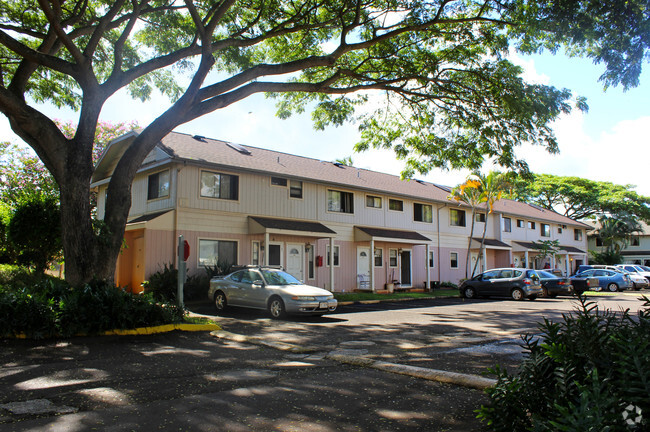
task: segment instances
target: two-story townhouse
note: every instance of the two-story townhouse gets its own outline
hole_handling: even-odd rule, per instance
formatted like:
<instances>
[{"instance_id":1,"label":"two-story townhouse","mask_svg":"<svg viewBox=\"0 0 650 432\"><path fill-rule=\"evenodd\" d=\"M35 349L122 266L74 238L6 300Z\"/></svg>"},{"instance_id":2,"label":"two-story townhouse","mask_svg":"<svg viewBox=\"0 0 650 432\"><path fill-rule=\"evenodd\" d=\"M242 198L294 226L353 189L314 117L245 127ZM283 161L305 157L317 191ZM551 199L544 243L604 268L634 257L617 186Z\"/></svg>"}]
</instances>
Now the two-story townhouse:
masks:
<instances>
[{"instance_id":1,"label":"two-story townhouse","mask_svg":"<svg viewBox=\"0 0 650 432\"><path fill-rule=\"evenodd\" d=\"M449 188L417 180L405 181L396 176L259 148L173 132L163 139L144 161L132 185L132 204L125 235L126 247L119 257L116 278L118 284L139 292L141 282L168 263L175 264L176 241L181 234L190 244L189 272L200 272L202 268L218 263L280 265L307 283L336 291L359 289L377 290L392 282L402 287L430 286L431 281L457 281L465 277L465 261L469 235L468 224L460 218L469 211L448 201ZM93 184L98 190L98 215L102 217L108 183L116 162L137 134L132 132L112 141L96 167ZM491 227L486 235L488 248L482 263L512 265L513 245L502 238L501 221L490 214L486 221ZM573 227L582 225L563 217L560 223ZM573 246L586 249L586 240Z\"/></svg>"},{"instance_id":2,"label":"two-story townhouse","mask_svg":"<svg viewBox=\"0 0 650 432\"><path fill-rule=\"evenodd\" d=\"M620 255L624 258L622 263L629 264L638 264L650 266L650 226L644 222L640 222L641 230L633 235L622 249ZM588 250L591 251L603 252L605 248L603 244L602 239L598 237L598 229L599 225L596 223L592 223L594 230L589 233L588 238Z\"/></svg>"}]
</instances>

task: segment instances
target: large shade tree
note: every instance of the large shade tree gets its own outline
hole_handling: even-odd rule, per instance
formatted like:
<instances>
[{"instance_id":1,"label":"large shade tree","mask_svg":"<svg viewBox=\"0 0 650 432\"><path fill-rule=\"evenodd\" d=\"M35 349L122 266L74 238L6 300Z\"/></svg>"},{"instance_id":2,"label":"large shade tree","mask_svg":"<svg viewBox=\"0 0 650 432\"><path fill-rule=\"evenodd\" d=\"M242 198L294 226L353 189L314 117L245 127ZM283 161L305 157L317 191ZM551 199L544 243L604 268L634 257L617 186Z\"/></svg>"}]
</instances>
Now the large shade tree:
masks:
<instances>
[{"instance_id":1,"label":"large shade tree","mask_svg":"<svg viewBox=\"0 0 650 432\"><path fill-rule=\"evenodd\" d=\"M650 222L650 197L639 195L632 185L618 185L610 182L596 181L578 177L557 176L546 174L533 174L529 176L521 177L516 180L511 193L513 198L531 203L549 209L553 210L573 219L593 219L603 216L619 216L624 219L631 215L642 220Z\"/></svg>"},{"instance_id":2,"label":"large shade tree","mask_svg":"<svg viewBox=\"0 0 650 432\"><path fill-rule=\"evenodd\" d=\"M184 0L17 0L0 2L0 111L8 118L13 131L34 149L60 186L63 243L67 278L72 283L113 275L129 209L131 183L140 164L156 143L176 126L228 106L254 94L267 92L280 97L280 115L284 115L310 108L318 128L352 119L356 107L370 98L372 90L382 92L386 105L361 120L363 139L358 148L392 146L400 157L408 158L408 170L425 171L433 166L478 168L486 157L512 169L526 167L513 152L520 142L530 142L558 151L550 124L559 115L570 110L570 91L523 82L520 69L504 58L512 47L528 52L570 46L570 53L585 55L605 64L604 85L635 86L648 48L647 0L561 0L547 1L503 0ZM134 97L145 99L156 89L170 97L172 102L160 116L144 127L118 163L109 184L103 230L94 232L88 195L92 168L93 140L103 106L113 94L126 87ZM42 101L73 108L79 113L75 135L69 138L38 106Z\"/></svg>"}]
</instances>

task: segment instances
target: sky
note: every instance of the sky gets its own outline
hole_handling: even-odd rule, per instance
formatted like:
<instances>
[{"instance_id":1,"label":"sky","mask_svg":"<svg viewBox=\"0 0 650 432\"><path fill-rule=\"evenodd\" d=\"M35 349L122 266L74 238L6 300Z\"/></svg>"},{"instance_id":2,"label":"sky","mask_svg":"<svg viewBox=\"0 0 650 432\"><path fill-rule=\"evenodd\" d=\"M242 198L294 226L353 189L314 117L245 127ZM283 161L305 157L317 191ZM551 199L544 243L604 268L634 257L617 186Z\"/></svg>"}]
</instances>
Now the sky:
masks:
<instances>
[{"instance_id":1,"label":"sky","mask_svg":"<svg viewBox=\"0 0 650 432\"><path fill-rule=\"evenodd\" d=\"M560 154L551 155L541 148L523 144L516 153L526 160L531 170L536 173L583 177L594 180L633 185L638 193L650 197L650 180L647 174L650 163L650 71L646 69L642 75L640 85L625 92L619 87L604 89L598 78L604 69L604 65L594 65L589 59L569 58L561 54L544 54L522 58L514 56L512 60L523 67L526 80L571 89L575 96L585 96L590 110L586 113L575 110L557 120L553 126L560 148ZM354 153L353 148L359 137L357 125L349 124L320 131L314 129L308 113L281 120L275 116L275 102L260 95L256 95L235 104L178 127L175 131L197 135L329 161L352 156L354 166L397 175L402 171L403 163L396 160L392 152L373 150L362 153ZM101 116L102 121L121 122L137 120L140 125L147 125L170 104L167 100L159 96L144 104L131 99L124 93L119 93L107 102ZM416 175L416 178L444 185L454 186L464 181L469 173L465 171L447 171L435 170L426 175ZM76 113L44 105L43 110L53 118L76 122ZM0 140L20 141L11 131L4 116L0 121Z\"/></svg>"}]
</instances>

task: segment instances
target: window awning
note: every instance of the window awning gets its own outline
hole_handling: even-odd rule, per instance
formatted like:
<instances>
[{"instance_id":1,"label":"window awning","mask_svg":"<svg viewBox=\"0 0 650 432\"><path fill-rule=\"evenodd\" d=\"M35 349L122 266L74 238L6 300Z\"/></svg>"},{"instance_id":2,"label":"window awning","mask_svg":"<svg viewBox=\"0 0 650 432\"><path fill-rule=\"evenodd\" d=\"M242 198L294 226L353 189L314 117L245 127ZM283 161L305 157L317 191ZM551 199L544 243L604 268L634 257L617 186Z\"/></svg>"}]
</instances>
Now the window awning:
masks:
<instances>
[{"instance_id":1,"label":"window awning","mask_svg":"<svg viewBox=\"0 0 650 432\"><path fill-rule=\"evenodd\" d=\"M381 228L363 227L355 226L355 241L380 241L415 244L425 244L431 241L430 239L414 231L408 231L385 229Z\"/></svg>"},{"instance_id":2,"label":"window awning","mask_svg":"<svg viewBox=\"0 0 650 432\"><path fill-rule=\"evenodd\" d=\"M249 216L249 230L250 234L276 234L293 235L326 238L334 237L337 233L324 225L318 222L284 219L280 219L257 217Z\"/></svg>"},{"instance_id":3,"label":"window awning","mask_svg":"<svg viewBox=\"0 0 650 432\"><path fill-rule=\"evenodd\" d=\"M486 238L483 243L486 249L505 250L509 250L513 248L510 245L499 240ZM475 249L480 248L481 242L481 238L472 238L473 242L472 243L472 248Z\"/></svg>"}]
</instances>

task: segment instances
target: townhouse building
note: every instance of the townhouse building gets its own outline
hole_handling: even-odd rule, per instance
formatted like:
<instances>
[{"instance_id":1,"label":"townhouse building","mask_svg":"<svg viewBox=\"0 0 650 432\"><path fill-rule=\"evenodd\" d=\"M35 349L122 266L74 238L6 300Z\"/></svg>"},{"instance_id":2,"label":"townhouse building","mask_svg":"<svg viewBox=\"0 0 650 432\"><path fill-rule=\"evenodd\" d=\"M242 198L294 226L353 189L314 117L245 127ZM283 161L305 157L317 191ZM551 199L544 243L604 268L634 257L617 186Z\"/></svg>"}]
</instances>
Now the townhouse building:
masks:
<instances>
[{"instance_id":1,"label":"townhouse building","mask_svg":"<svg viewBox=\"0 0 650 432\"><path fill-rule=\"evenodd\" d=\"M623 260L622 264L637 264L650 266L650 226L644 222L640 222L641 230L633 235L626 245L622 248L621 253ZM596 223L590 223L594 229L588 233L588 251L604 252L605 248L602 241L598 236L598 231L599 225Z\"/></svg>"},{"instance_id":2,"label":"townhouse building","mask_svg":"<svg viewBox=\"0 0 650 432\"><path fill-rule=\"evenodd\" d=\"M477 214L474 235L470 241L471 209L450 200L448 187L418 180L402 180L396 176L319 160L197 136L172 132L160 142L144 161L132 184L132 204L125 234L125 247L119 258L116 274L117 283L136 292L141 290L141 283L166 264L176 264L176 242L181 234L189 243L191 251L187 263L190 274L222 261L231 264L280 265L306 283L339 292L361 289L377 291L391 285L404 288L422 288L446 281L457 283L464 278L467 249L470 243L472 260L481 269L503 266L543 267L532 241L559 239L562 250L549 264L570 273L577 265L587 262L587 226L548 210L509 200L499 200L491 214L482 211ZM95 170L93 185L98 192L98 216L103 216L107 186L116 163L138 133L134 131L116 139L107 147ZM484 226L486 230L485 250L480 254L480 243Z\"/></svg>"}]
</instances>

